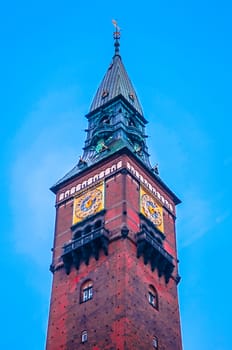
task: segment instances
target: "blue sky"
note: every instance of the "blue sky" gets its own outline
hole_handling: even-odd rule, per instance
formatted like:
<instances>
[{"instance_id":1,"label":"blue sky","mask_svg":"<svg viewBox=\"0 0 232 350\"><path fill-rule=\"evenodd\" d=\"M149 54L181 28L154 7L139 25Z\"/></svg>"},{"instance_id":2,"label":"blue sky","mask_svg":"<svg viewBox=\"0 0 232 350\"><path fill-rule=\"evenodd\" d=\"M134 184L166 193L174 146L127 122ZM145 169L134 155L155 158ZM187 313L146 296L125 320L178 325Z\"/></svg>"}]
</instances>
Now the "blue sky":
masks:
<instances>
[{"instance_id":1,"label":"blue sky","mask_svg":"<svg viewBox=\"0 0 232 350\"><path fill-rule=\"evenodd\" d=\"M24 0L6 2L1 6L0 19L1 43L0 67L1 145L1 169L0 173L2 226L0 238L2 275L1 300L1 330L0 349L42 350L45 342L51 279L48 269L50 264L54 225L54 196L48 189L77 162L84 142L87 123L85 117L96 89L107 68L113 54L112 26L111 20L116 17L122 29L121 50L123 61L139 95L145 115L149 122L147 128L149 149L153 163L159 163L161 177L184 202L178 207L177 234L179 252L181 281L179 288L180 305L184 350L231 350L231 317L232 312L230 275L231 233L232 222L231 208L232 151L231 147L232 109L231 104L232 58L231 39L232 35L231 16L232 4L228 1L151 1L145 0L141 3L129 1L46 1L34 2Z\"/></svg>"}]
</instances>

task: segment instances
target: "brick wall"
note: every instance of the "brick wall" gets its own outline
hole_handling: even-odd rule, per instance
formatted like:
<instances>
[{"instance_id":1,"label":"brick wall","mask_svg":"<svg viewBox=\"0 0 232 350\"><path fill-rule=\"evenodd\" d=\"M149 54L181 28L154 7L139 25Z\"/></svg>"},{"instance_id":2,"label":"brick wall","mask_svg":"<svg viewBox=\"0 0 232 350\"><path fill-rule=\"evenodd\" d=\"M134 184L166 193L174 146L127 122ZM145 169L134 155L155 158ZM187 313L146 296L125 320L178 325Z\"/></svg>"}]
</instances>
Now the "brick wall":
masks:
<instances>
[{"instance_id":1,"label":"brick wall","mask_svg":"<svg viewBox=\"0 0 232 350\"><path fill-rule=\"evenodd\" d=\"M57 211L53 256L53 265L58 268L54 273L51 300L47 342L46 350L74 350L78 349L93 350L130 350L139 349L143 350L154 349L152 342L154 335L158 338L159 350L181 350L181 341L179 312L176 282L171 278L167 285L163 277L159 278L156 269L153 273L149 264L145 265L142 257L136 258L136 244L135 235L140 230L139 201L140 185L138 179L126 171L120 171L105 178L105 226L110 232L110 239L108 257L101 250L98 262L92 256L87 266L83 261L78 271L73 266L70 273L66 275L61 259L62 248L72 237L73 195L60 203L57 199ZM107 165L111 165L120 160L125 168L128 159L136 168L146 178L174 205L174 201L171 195L147 172L134 161L126 156L121 157L101 164L90 172L88 171L82 177L78 177L57 192L58 199L61 192L89 178L92 174L101 172ZM165 235L164 248L176 258L175 215L164 209L164 230ZM93 298L84 303L80 303L80 289L83 282L88 279L93 281ZM159 310L151 306L148 301L148 295L149 285L153 285L157 291L159 299ZM81 333L85 329L88 333L88 342L81 344ZM127 238L121 237L121 230L125 225L130 230Z\"/></svg>"}]
</instances>

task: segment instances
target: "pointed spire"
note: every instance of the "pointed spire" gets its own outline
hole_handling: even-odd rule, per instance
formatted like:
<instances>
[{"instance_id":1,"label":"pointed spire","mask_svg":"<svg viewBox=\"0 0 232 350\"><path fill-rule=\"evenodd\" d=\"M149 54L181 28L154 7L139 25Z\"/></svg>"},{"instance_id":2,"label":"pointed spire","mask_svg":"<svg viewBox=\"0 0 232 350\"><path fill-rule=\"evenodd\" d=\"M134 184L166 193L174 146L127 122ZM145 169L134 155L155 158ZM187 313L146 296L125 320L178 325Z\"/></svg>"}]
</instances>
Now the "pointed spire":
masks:
<instances>
[{"instance_id":1,"label":"pointed spire","mask_svg":"<svg viewBox=\"0 0 232 350\"><path fill-rule=\"evenodd\" d=\"M115 28L114 35L113 33L115 52L112 62L109 67L97 91L90 108L90 112L92 112L98 108L101 107L113 99L120 95L124 97L137 112L143 117L143 111L136 93L124 66L119 52L120 42L120 29L117 24L116 20L112 20L113 24Z\"/></svg>"}]
</instances>

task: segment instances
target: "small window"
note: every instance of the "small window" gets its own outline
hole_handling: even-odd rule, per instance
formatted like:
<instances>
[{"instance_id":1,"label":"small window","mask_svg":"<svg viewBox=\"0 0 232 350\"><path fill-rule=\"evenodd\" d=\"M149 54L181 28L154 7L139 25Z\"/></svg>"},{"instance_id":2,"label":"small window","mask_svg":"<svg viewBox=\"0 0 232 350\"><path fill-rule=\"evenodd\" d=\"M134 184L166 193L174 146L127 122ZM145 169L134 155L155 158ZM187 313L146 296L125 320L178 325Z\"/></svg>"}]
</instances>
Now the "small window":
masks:
<instances>
[{"instance_id":1,"label":"small window","mask_svg":"<svg viewBox=\"0 0 232 350\"><path fill-rule=\"evenodd\" d=\"M93 298L93 282L89 280L84 283L83 284L81 288L81 302L85 302Z\"/></svg>"},{"instance_id":2,"label":"small window","mask_svg":"<svg viewBox=\"0 0 232 350\"><path fill-rule=\"evenodd\" d=\"M149 287L148 296L148 300L150 305L155 308L158 309L158 295L156 290L151 284Z\"/></svg>"},{"instance_id":3,"label":"small window","mask_svg":"<svg viewBox=\"0 0 232 350\"><path fill-rule=\"evenodd\" d=\"M158 349L158 339L155 335L153 338L153 343L152 341L153 347L153 348Z\"/></svg>"},{"instance_id":4,"label":"small window","mask_svg":"<svg viewBox=\"0 0 232 350\"><path fill-rule=\"evenodd\" d=\"M149 291L149 302L154 308L156 305L156 296Z\"/></svg>"},{"instance_id":5,"label":"small window","mask_svg":"<svg viewBox=\"0 0 232 350\"><path fill-rule=\"evenodd\" d=\"M87 342L88 338L88 334L86 330L82 332L81 335L81 342L83 343Z\"/></svg>"}]
</instances>

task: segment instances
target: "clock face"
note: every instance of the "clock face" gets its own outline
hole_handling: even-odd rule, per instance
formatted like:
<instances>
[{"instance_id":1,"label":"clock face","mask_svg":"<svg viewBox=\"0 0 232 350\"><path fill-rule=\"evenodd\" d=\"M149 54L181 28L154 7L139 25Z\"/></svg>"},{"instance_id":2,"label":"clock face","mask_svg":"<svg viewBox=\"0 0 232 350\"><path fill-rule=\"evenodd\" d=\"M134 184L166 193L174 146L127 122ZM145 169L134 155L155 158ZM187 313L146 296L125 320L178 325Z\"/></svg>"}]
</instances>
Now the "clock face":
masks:
<instances>
[{"instance_id":1,"label":"clock face","mask_svg":"<svg viewBox=\"0 0 232 350\"><path fill-rule=\"evenodd\" d=\"M76 198L75 197L74 203L73 224L74 224L94 214L103 209L103 190L102 186L98 188L96 188L85 193Z\"/></svg>"},{"instance_id":2,"label":"clock face","mask_svg":"<svg viewBox=\"0 0 232 350\"><path fill-rule=\"evenodd\" d=\"M161 207L157 205L157 204L151 196L147 194L143 194L141 200L141 205L143 214L157 226L160 228L159 226L161 226L163 222L162 215L162 211Z\"/></svg>"}]
</instances>

